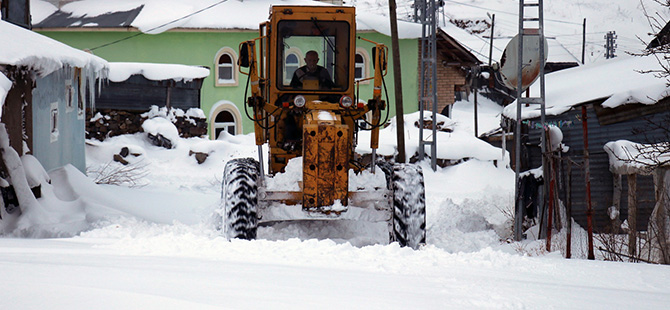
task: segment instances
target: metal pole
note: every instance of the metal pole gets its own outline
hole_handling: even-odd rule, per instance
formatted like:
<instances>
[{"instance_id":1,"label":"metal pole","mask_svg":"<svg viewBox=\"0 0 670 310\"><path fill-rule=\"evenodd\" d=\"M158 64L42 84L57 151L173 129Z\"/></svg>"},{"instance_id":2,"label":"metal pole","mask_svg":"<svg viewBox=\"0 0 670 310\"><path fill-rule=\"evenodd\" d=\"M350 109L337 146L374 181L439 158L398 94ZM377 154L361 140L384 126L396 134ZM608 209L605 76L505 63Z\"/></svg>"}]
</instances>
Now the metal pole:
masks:
<instances>
[{"instance_id":1,"label":"metal pole","mask_svg":"<svg viewBox=\"0 0 670 310\"><path fill-rule=\"evenodd\" d=\"M548 207L547 214L547 229L546 248L548 252L551 252L551 243L553 218L554 206L554 194L555 196L554 188L555 184L554 173L552 170L549 184Z\"/></svg>"},{"instance_id":2,"label":"metal pole","mask_svg":"<svg viewBox=\"0 0 670 310\"><path fill-rule=\"evenodd\" d=\"M474 77L474 130L474 136L478 138L478 85L478 81L480 69L480 65L477 65L474 69L475 76Z\"/></svg>"},{"instance_id":3,"label":"metal pole","mask_svg":"<svg viewBox=\"0 0 670 310\"><path fill-rule=\"evenodd\" d=\"M433 102L432 111L432 135L431 158L431 167L433 171L436 171L437 155L437 93L436 89L437 85L437 57L436 44L437 40L436 36L437 28L437 22L435 18L436 14L436 7L435 0L430 0L431 5L430 5L431 27L431 60L432 68L431 89L431 93ZM449 108L449 115L451 118L451 108Z\"/></svg>"},{"instance_id":4,"label":"metal pole","mask_svg":"<svg viewBox=\"0 0 670 310\"><path fill-rule=\"evenodd\" d=\"M586 193L587 213L586 211L587 219L588 245L588 260L595 260L594 254L593 241L593 229L592 220L593 212L591 200L590 173L589 159L588 140L587 112L586 106L584 104L582 107L582 125L583 129L584 151L584 167L585 173Z\"/></svg>"},{"instance_id":5,"label":"metal pole","mask_svg":"<svg viewBox=\"0 0 670 310\"><path fill-rule=\"evenodd\" d=\"M492 60L493 42L494 34L495 18L495 14L492 15L491 29L490 42L489 59L488 64L489 68L490 68L492 64Z\"/></svg>"},{"instance_id":6,"label":"metal pole","mask_svg":"<svg viewBox=\"0 0 670 310\"><path fill-rule=\"evenodd\" d=\"M538 0L538 6L539 10L538 14L539 20L539 42L540 60L541 64L540 69L540 97L542 98L541 105L541 118L542 128L546 130L545 99L545 81L544 77L545 71L545 56L546 54L544 42L545 42L543 19L543 0ZM547 204L547 200L548 186L546 180L548 180L548 173L550 168L547 162L547 157L543 155L547 152L547 140L545 135L541 135L541 149L543 156L542 157L543 177L545 181L544 189L542 194L543 198L542 201L543 205L543 209L545 209Z\"/></svg>"},{"instance_id":7,"label":"metal pole","mask_svg":"<svg viewBox=\"0 0 670 310\"><path fill-rule=\"evenodd\" d=\"M567 165L567 174L566 197L566 205L567 221L566 244L566 258L571 258L571 231L572 213L571 192L572 180L571 176L572 170L572 163L568 158Z\"/></svg>"},{"instance_id":8,"label":"metal pole","mask_svg":"<svg viewBox=\"0 0 670 310\"><path fill-rule=\"evenodd\" d=\"M582 64L585 64L585 53L586 35L586 18L584 18L583 21L583 31L582 38L583 40L582 45L582 49L581 60Z\"/></svg>"},{"instance_id":9,"label":"metal pole","mask_svg":"<svg viewBox=\"0 0 670 310\"><path fill-rule=\"evenodd\" d=\"M423 160L425 153L424 145L423 140L424 142L423 128L422 124L424 117L425 103L426 93L427 95L426 87L426 64L425 62L427 45L426 30L426 0L420 2L419 11L421 16L422 28L421 46L420 57L420 76L421 80L420 85L419 110L420 127L419 132L419 159Z\"/></svg>"},{"instance_id":10,"label":"metal pole","mask_svg":"<svg viewBox=\"0 0 670 310\"><path fill-rule=\"evenodd\" d=\"M263 185L264 183L265 176L264 167L263 152L262 145L258 145L258 154L260 166L260 180L259 185Z\"/></svg>"}]
</instances>

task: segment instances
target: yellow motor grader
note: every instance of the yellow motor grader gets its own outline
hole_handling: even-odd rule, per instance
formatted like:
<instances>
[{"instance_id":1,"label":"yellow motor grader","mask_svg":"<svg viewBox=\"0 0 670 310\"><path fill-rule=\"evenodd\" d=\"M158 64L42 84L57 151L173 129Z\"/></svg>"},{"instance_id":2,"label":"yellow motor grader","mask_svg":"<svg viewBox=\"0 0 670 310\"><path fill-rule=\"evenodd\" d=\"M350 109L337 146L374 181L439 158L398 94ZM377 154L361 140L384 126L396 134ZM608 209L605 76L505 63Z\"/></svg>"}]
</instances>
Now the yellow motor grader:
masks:
<instances>
[{"instance_id":1,"label":"yellow motor grader","mask_svg":"<svg viewBox=\"0 0 670 310\"><path fill-rule=\"evenodd\" d=\"M341 219L388 223L390 240L415 248L425 242L425 206L423 176L419 166L408 164L390 164L376 160L382 111L388 108L382 97L383 77L386 73L388 48L384 45L360 38L361 42L372 43L372 55L374 67L372 98L366 101L360 100L354 78L356 41L355 8L336 6L272 6L269 21L260 24L259 38L240 43L239 61L240 73L248 75L247 88L251 90L250 95L245 95L247 114L255 123L255 140L258 147L259 159L241 158L230 160L225 167L222 188L222 201L223 229L229 238L255 239L258 224L300 220L332 220ZM302 158L302 180L298 183L299 190L274 190L266 187L267 179L284 171L289 160ZM375 166L385 173L386 186L369 190L349 189L350 169L358 173L367 169L375 173ZM371 130L372 161L369 167L360 163L354 153L358 130ZM268 173L264 171L262 147L266 142L269 148ZM307 65L300 66L302 55Z\"/></svg>"}]
</instances>

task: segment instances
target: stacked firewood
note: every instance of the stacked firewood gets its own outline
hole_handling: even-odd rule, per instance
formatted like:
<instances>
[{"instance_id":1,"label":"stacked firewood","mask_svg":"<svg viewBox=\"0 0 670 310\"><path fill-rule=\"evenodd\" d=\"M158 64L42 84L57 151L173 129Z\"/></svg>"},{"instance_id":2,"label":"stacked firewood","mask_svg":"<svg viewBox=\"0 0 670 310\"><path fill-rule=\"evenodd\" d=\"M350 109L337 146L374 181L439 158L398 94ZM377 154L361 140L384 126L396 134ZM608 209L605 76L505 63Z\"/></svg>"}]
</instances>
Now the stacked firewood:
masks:
<instances>
[{"instance_id":1,"label":"stacked firewood","mask_svg":"<svg viewBox=\"0 0 670 310\"><path fill-rule=\"evenodd\" d=\"M99 109L86 123L86 139L96 139L102 141L106 138L126 134L130 134L142 132L142 124L146 118L141 116L146 112L138 111L139 112L106 109ZM177 116L173 122L180 133L180 136L184 138L205 136L207 133L207 119L183 116Z\"/></svg>"}]
</instances>

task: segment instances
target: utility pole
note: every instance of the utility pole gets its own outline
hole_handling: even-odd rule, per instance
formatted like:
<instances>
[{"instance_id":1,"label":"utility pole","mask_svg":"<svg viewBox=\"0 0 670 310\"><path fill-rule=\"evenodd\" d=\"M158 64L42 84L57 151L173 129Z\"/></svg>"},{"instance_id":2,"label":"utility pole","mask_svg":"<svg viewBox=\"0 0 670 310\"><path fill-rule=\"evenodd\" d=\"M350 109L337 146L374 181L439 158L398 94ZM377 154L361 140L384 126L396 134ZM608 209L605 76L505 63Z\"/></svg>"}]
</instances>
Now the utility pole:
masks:
<instances>
[{"instance_id":1,"label":"utility pole","mask_svg":"<svg viewBox=\"0 0 670 310\"><path fill-rule=\"evenodd\" d=\"M488 64L489 68L491 67L492 63L493 42L494 36L495 18L495 14L492 14L491 19L491 29L490 40L489 59Z\"/></svg>"},{"instance_id":2,"label":"utility pole","mask_svg":"<svg viewBox=\"0 0 670 310\"><path fill-rule=\"evenodd\" d=\"M474 73L473 89L474 95L474 136L478 138L478 94L477 94L479 86L479 76L481 71L481 67L478 63L473 69Z\"/></svg>"},{"instance_id":3,"label":"utility pole","mask_svg":"<svg viewBox=\"0 0 670 310\"><path fill-rule=\"evenodd\" d=\"M616 48L618 47L616 43L616 39L618 38L615 31L609 31L604 37L605 41L606 39L606 43L604 46L606 49L605 54L605 58L608 59L616 57L615 52Z\"/></svg>"},{"instance_id":4,"label":"utility pole","mask_svg":"<svg viewBox=\"0 0 670 310\"><path fill-rule=\"evenodd\" d=\"M582 37L583 41L582 44L582 48L581 61L582 65L585 64L585 54L586 36L586 18L584 18L583 21L583 32Z\"/></svg>"},{"instance_id":5,"label":"utility pole","mask_svg":"<svg viewBox=\"0 0 670 310\"><path fill-rule=\"evenodd\" d=\"M395 100L397 127L397 141L398 149L397 162L402 163L406 162L404 131L404 113L402 93L401 70L397 25L396 4L395 0L389 0L390 25L391 29L392 39L393 68L394 76ZM373 167L376 163L372 163Z\"/></svg>"}]
</instances>

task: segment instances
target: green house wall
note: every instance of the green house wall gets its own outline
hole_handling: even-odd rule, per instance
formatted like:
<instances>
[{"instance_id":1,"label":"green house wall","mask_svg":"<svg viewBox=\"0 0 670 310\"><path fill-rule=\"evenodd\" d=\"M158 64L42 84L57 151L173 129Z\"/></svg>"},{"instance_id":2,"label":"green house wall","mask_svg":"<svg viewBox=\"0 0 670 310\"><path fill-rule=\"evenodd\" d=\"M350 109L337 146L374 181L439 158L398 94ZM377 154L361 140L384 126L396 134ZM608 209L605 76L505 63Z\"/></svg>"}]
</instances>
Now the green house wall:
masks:
<instances>
[{"instance_id":1,"label":"green house wall","mask_svg":"<svg viewBox=\"0 0 670 310\"><path fill-rule=\"evenodd\" d=\"M201 108L208 117L215 104L223 101L232 103L238 108L242 127L237 130L243 133L253 132L253 123L246 117L243 104L246 84L246 75L238 74L236 86L216 86L215 70L217 53L224 47L229 47L237 54L239 43L257 37L258 31L221 31L217 30L189 31L173 30L156 35L142 34L136 31L71 30L58 31L34 29L39 33L69 45L75 48L92 50L94 54L112 62L136 62L171 63L210 67L210 76L204 79L201 96ZM410 113L418 110L417 98L418 88L417 70L418 66L418 39L406 39L399 42L401 59L404 107L404 113ZM392 55L390 52L388 73L385 78L389 98L390 116L395 115L395 102L392 61ZM370 40L383 43L391 48L391 38L376 32L362 32L357 35ZM372 82L360 85L360 98L364 100L372 96ZM372 44L359 39L356 47L364 48L370 56ZM373 73L371 67L368 72Z\"/></svg>"}]
</instances>

